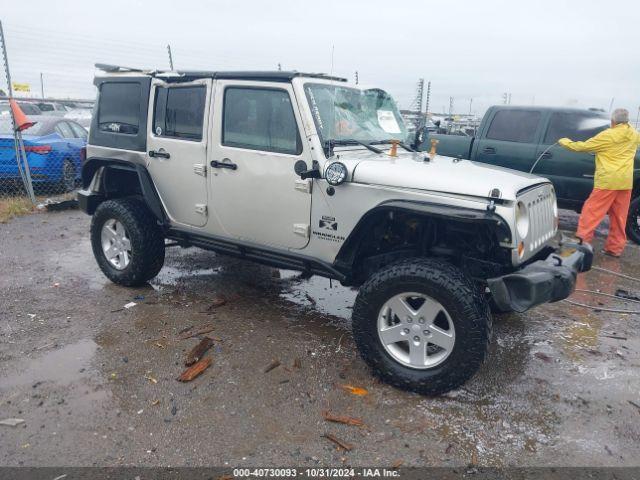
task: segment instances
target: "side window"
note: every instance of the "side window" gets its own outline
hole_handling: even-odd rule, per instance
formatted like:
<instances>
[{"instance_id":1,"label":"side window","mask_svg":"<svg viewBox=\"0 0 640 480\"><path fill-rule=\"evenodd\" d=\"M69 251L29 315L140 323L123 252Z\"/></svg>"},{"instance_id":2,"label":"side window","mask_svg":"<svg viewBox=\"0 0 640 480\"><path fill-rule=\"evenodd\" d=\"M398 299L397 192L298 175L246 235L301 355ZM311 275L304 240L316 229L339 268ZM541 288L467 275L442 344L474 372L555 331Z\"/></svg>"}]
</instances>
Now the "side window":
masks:
<instances>
[{"instance_id":1,"label":"side window","mask_svg":"<svg viewBox=\"0 0 640 480\"><path fill-rule=\"evenodd\" d=\"M159 136L201 141L203 133L203 124L206 95L206 86L197 86L195 87L157 87L156 92L153 128L155 135Z\"/></svg>"},{"instance_id":2,"label":"side window","mask_svg":"<svg viewBox=\"0 0 640 480\"><path fill-rule=\"evenodd\" d=\"M69 122L68 124L70 125L76 138L87 139L88 132L80 125L76 123Z\"/></svg>"},{"instance_id":3,"label":"side window","mask_svg":"<svg viewBox=\"0 0 640 480\"><path fill-rule=\"evenodd\" d=\"M524 143L533 143L541 116L541 112L537 111L519 110L501 110L496 113L494 117L487 133L487 139Z\"/></svg>"},{"instance_id":4,"label":"side window","mask_svg":"<svg viewBox=\"0 0 640 480\"><path fill-rule=\"evenodd\" d=\"M136 135L139 129L139 125L141 89L140 83L134 82L106 82L101 85L99 97L98 118L98 130L113 133Z\"/></svg>"},{"instance_id":5,"label":"side window","mask_svg":"<svg viewBox=\"0 0 640 480\"><path fill-rule=\"evenodd\" d=\"M60 134L63 138L73 138L75 137L74 133L71 128L67 122L59 122L56 126L55 128L56 132Z\"/></svg>"},{"instance_id":6,"label":"side window","mask_svg":"<svg viewBox=\"0 0 640 480\"><path fill-rule=\"evenodd\" d=\"M230 87L225 90L224 99L222 144L228 146L290 154L300 154L302 150L302 145L297 126L290 97L287 91L276 89Z\"/></svg>"},{"instance_id":7,"label":"side window","mask_svg":"<svg viewBox=\"0 0 640 480\"><path fill-rule=\"evenodd\" d=\"M603 115L575 112L557 112L552 115L545 137L545 144L552 144L556 142L561 138L567 137L575 141L584 141L590 138L604 130L610 126L609 120L607 116Z\"/></svg>"}]
</instances>

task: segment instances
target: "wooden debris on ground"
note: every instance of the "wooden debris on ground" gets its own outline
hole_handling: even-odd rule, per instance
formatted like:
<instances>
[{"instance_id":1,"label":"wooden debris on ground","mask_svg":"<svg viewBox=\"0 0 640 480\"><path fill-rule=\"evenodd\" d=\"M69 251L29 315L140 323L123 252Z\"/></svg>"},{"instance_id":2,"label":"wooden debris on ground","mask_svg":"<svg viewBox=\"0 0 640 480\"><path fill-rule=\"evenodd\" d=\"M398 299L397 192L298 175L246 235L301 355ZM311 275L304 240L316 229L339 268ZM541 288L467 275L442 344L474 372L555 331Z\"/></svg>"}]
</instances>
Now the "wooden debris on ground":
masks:
<instances>
[{"instance_id":1,"label":"wooden debris on ground","mask_svg":"<svg viewBox=\"0 0 640 480\"><path fill-rule=\"evenodd\" d=\"M193 380L205 371L212 363L212 359L209 357L198 361L193 365L186 369L177 379L178 381L183 382L189 382Z\"/></svg>"},{"instance_id":2,"label":"wooden debris on ground","mask_svg":"<svg viewBox=\"0 0 640 480\"><path fill-rule=\"evenodd\" d=\"M281 365L281 363L278 359L274 359L264 370L263 373L265 373L265 374L273 370Z\"/></svg>"},{"instance_id":3,"label":"wooden debris on ground","mask_svg":"<svg viewBox=\"0 0 640 480\"><path fill-rule=\"evenodd\" d=\"M537 352L533 354L535 357L548 363L552 361L552 358L548 355L543 352Z\"/></svg>"},{"instance_id":4,"label":"wooden debris on ground","mask_svg":"<svg viewBox=\"0 0 640 480\"><path fill-rule=\"evenodd\" d=\"M179 338L183 340L210 333L214 330L214 326L210 324L208 324L194 331L190 330L179 336ZM217 338L213 337L211 338L215 339Z\"/></svg>"},{"instance_id":5,"label":"wooden debris on ground","mask_svg":"<svg viewBox=\"0 0 640 480\"><path fill-rule=\"evenodd\" d=\"M344 441L339 439L333 435L328 433L321 435L335 444L340 448L346 451L350 451L353 449L353 445L349 444Z\"/></svg>"},{"instance_id":6,"label":"wooden debris on ground","mask_svg":"<svg viewBox=\"0 0 640 480\"><path fill-rule=\"evenodd\" d=\"M323 417L326 421L348 425L353 426L364 426L364 422L360 419L348 416L340 415L335 415L328 411L326 410L321 412Z\"/></svg>"},{"instance_id":7,"label":"wooden debris on ground","mask_svg":"<svg viewBox=\"0 0 640 480\"><path fill-rule=\"evenodd\" d=\"M640 404L637 403L631 400L628 400L628 403L637 408L640 414Z\"/></svg>"},{"instance_id":8,"label":"wooden debris on ground","mask_svg":"<svg viewBox=\"0 0 640 480\"><path fill-rule=\"evenodd\" d=\"M345 385L341 385L341 388L350 393L357 396L365 396L369 393L367 389L346 384Z\"/></svg>"},{"instance_id":9,"label":"wooden debris on ground","mask_svg":"<svg viewBox=\"0 0 640 480\"><path fill-rule=\"evenodd\" d=\"M202 359L204 355L208 350L214 343L213 339L209 337L204 337L192 350L188 352L184 362L185 366L190 366Z\"/></svg>"},{"instance_id":10,"label":"wooden debris on ground","mask_svg":"<svg viewBox=\"0 0 640 480\"><path fill-rule=\"evenodd\" d=\"M178 332L179 335L187 332L194 328L195 325L191 325L184 328L179 331Z\"/></svg>"}]
</instances>

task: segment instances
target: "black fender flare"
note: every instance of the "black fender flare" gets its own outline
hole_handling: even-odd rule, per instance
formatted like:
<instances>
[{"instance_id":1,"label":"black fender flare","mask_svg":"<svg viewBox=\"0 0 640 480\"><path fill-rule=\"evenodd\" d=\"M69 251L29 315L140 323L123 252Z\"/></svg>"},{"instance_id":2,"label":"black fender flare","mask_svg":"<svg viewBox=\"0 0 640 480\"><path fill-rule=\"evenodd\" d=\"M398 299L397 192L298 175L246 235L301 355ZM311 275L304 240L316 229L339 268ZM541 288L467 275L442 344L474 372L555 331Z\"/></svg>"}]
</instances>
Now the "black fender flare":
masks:
<instances>
[{"instance_id":1,"label":"black fender flare","mask_svg":"<svg viewBox=\"0 0 640 480\"><path fill-rule=\"evenodd\" d=\"M350 269L359 245L368 233L373 221L377 218L380 213L395 212L411 212L427 217L445 219L452 219L460 222L492 225L496 230L500 242L511 242L512 236L510 229L506 221L494 211L487 209L483 210L424 202L408 200L391 200L382 203L367 211L361 218L347 238L340 249L334 263L339 269Z\"/></svg>"},{"instance_id":2,"label":"black fender flare","mask_svg":"<svg viewBox=\"0 0 640 480\"><path fill-rule=\"evenodd\" d=\"M87 159L82 168L82 181L83 189L79 194L85 194L96 198L92 201L85 202L89 206L85 213L92 214L98 204L107 199L106 195L102 192L92 192L88 190L91 183L96 173L102 168L124 170L136 172L143 198L148 207L161 225L169 225L168 218L148 170L144 165L139 164L116 159L102 158L94 158Z\"/></svg>"}]
</instances>

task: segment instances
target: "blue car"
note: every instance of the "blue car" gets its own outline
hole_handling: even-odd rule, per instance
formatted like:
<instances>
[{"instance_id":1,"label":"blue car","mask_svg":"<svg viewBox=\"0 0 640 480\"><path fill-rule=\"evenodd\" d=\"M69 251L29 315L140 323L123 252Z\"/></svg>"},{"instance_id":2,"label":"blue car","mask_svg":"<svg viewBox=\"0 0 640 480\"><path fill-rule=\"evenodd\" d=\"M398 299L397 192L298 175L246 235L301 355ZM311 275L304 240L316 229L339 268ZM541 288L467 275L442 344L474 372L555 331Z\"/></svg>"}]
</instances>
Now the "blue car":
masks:
<instances>
[{"instance_id":1,"label":"blue car","mask_svg":"<svg viewBox=\"0 0 640 480\"><path fill-rule=\"evenodd\" d=\"M61 117L29 115L29 119L36 123L31 127L22 131L23 139L28 162L34 187L48 185L52 185L61 190L70 191L74 189L80 177L81 163L86 157L87 130L76 122ZM21 180L20 174L16 160L13 134L11 130L11 122L7 115L1 115L0 120L0 185Z\"/></svg>"}]
</instances>

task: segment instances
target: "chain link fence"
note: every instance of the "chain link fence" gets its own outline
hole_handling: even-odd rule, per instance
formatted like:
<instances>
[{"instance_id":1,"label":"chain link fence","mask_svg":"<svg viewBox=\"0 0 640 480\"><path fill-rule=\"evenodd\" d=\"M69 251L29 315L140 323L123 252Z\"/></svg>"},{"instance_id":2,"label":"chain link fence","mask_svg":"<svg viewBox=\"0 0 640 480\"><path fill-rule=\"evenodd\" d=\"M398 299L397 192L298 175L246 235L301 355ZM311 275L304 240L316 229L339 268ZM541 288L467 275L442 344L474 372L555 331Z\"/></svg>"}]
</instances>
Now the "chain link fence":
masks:
<instances>
[{"instance_id":1,"label":"chain link fence","mask_svg":"<svg viewBox=\"0 0 640 480\"><path fill-rule=\"evenodd\" d=\"M11 106L8 99L0 99L0 197L31 197L31 190L35 198L35 203L44 203L72 198L80 180L81 166L86 155L87 129L82 123L87 123L90 118L90 110L76 112L76 117L70 115L71 111L66 109L63 104L55 101L42 101L38 102L16 101L13 114L18 123L15 127L11 117ZM40 106L49 109L43 111ZM19 132L15 128L22 128Z\"/></svg>"}]
</instances>

